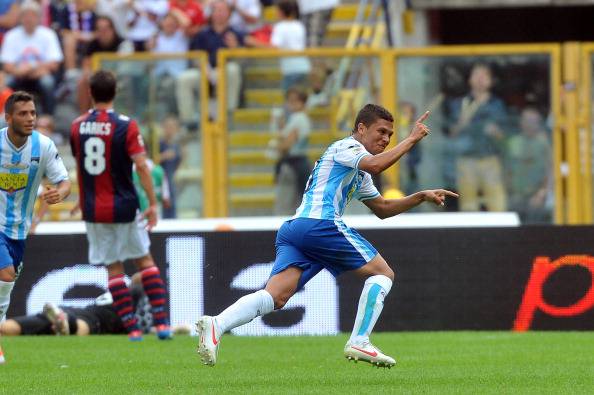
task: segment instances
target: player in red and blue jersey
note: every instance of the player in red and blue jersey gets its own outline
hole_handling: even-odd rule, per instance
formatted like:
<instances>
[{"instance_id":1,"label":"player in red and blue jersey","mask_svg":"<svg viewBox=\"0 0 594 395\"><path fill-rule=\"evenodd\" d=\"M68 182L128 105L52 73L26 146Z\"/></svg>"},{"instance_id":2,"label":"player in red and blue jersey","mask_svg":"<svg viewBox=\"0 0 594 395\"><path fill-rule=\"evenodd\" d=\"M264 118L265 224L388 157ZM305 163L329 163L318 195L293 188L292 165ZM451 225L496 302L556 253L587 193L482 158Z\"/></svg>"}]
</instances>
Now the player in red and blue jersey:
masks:
<instances>
[{"instance_id":1,"label":"player in red and blue jersey","mask_svg":"<svg viewBox=\"0 0 594 395\"><path fill-rule=\"evenodd\" d=\"M128 117L114 112L113 107L117 85L115 75L108 71L98 71L90 78L90 90L94 105L93 109L78 118L72 123L70 140L73 154L76 158L80 198L79 203L86 226L89 245L89 260L91 264L107 266L109 279L108 284L117 311L132 340L142 340L141 332L135 319L130 291L124 280L124 260L132 259L141 273L143 286L151 304L158 336L162 339L169 339L171 335L166 308L166 288L149 252L150 243L147 231L157 224L157 204L143 141L136 122ZM140 217L138 199L132 179L132 164L136 166L142 186L150 202L148 209Z\"/></svg>"}]
</instances>

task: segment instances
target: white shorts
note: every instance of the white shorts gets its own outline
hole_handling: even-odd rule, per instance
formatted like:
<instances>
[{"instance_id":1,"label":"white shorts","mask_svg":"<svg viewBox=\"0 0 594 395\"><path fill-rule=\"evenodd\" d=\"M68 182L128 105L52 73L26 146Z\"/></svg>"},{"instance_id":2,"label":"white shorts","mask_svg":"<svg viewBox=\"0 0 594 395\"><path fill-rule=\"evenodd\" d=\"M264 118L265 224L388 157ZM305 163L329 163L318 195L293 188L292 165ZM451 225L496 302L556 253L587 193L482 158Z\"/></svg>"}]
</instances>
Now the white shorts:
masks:
<instances>
[{"instance_id":1,"label":"white shorts","mask_svg":"<svg viewBox=\"0 0 594 395\"><path fill-rule=\"evenodd\" d=\"M146 221L136 221L127 223L96 223L86 222L87 237L89 244L89 262L94 265L109 265L118 262L123 262L128 259L140 258L149 254L150 240L144 222Z\"/></svg>"}]
</instances>

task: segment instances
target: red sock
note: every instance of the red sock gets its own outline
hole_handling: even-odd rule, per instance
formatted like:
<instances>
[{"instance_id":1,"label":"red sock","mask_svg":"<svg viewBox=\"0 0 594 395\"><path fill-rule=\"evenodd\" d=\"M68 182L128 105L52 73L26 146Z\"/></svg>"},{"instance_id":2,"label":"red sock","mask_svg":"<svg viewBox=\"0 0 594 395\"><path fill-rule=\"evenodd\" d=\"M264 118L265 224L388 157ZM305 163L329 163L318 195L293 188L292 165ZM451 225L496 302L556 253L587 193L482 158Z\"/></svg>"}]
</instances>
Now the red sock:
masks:
<instances>
[{"instance_id":1,"label":"red sock","mask_svg":"<svg viewBox=\"0 0 594 395\"><path fill-rule=\"evenodd\" d=\"M109 278L108 287L113 299L113 306L121 320L128 333L134 330L139 330L134 310L132 298L130 291L124 280L124 274L120 274Z\"/></svg>"},{"instance_id":2,"label":"red sock","mask_svg":"<svg viewBox=\"0 0 594 395\"><path fill-rule=\"evenodd\" d=\"M159 267L153 266L143 270L141 273L143 287L151 305L154 324L157 325L169 325L168 315L166 309L166 304L167 298L165 286L160 275Z\"/></svg>"}]
</instances>

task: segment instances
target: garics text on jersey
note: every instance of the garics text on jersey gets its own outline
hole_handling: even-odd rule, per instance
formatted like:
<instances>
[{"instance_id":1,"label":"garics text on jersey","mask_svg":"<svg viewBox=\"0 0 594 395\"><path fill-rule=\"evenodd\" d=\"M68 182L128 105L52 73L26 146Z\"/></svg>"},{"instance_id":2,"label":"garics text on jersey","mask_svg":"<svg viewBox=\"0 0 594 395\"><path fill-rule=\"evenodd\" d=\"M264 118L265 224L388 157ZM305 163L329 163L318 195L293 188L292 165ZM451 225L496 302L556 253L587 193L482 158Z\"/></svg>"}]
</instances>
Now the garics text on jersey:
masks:
<instances>
[{"instance_id":1,"label":"garics text on jersey","mask_svg":"<svg viewBox=\"0 0 594 395\"><path fill-rule=\"evenodd\" d=\"M80 127L80 135L111 135L111 123L105 122L81 122Z\"/></svg>"}]
</instances>

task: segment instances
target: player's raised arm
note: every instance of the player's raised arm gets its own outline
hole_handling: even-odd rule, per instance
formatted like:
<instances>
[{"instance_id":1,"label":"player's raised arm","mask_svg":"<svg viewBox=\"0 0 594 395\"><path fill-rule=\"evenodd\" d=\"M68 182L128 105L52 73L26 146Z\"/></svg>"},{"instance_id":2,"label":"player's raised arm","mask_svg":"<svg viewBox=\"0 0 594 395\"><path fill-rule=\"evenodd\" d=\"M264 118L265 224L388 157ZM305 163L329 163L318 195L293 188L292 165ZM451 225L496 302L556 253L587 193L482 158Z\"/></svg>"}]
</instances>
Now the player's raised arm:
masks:
<instances>
[{"instance_id":1,"label":"player's raised arm","mask_svg":"<svg viewBox=\"0 0 594 395\"><path fill-rule=\"evenodd\" d=\"M416 121L410 134L395 147L387 151L379 153L375 155L368 155L361 159L359 163L359 169L374 175L382 172L394 164L418 142L428 135L430 131L428 127L423 123L428 117L431 112L427 111ZM378 144L381 147L385 148L388 144L393 131L388 129L388 122L384 122L387 124L378 128L378 132L383 134L383 141Z\"/></svg>"},{"instance_id":2,"label":"player's raised arm","mask_svg":"<svg viewBox=\"0 0 594 395\"><path fill-rule=\"evenodd\" d=\"M382 219L391 217L407 211L424 202L431 202L438 206L443 206L447 195L456 198L460 195L450 191L442 189L436 189L434 190L428 190L420 191L400 199L386 199L382 196L372 199L363 201L373 212L378 217Z\"/></svg>"}]
</instances>

